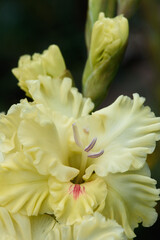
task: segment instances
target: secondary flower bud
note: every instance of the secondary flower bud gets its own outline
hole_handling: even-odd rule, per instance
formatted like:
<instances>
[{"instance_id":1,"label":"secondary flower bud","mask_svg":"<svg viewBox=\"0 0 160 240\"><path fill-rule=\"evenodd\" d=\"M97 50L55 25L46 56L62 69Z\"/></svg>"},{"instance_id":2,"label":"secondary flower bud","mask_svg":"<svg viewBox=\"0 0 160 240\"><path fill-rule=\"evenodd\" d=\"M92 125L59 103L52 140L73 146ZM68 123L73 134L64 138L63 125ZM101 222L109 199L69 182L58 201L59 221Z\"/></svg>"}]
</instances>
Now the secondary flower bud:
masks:
<instances>
[{"instance_id":1,"label":"secondary flower bud","mask_svg":"<svg viewBox=\"0 0 160 240\"><path fill-rule=\"evenodd\" d=\"M88 8L86 24L85 35L86 43L88 51L90 47L90 45L91 35L93 26L94 24L97 20L100 12L104 12L105 13L107 8L108 2L108 0L89 0L88 3Z\"/></svg>"},{"instance_id":2,"label":"secondary flower bud","mask_svg":"<svg viewBox=\"0 0 160 240\"><path fill-rule=\"evenodd\" d=\"M12 71L13 73L19 81L18 85L22 88L21 89L25 91L28 96L30 96L26 82L28 80L37 80L39 75L48 76L46 75L53 77L53 78L66 76L67 74L65 63L62 55L59 48L55 45L51 45L50 47L41 54L35 53L32 57L29 55L25 55L20 58L18 63L18 67L13 69Z\"/></svg>"},{"instance_id":3,"label":"secondary flower bud","mask_svg":"<svg viewBox=\"0 0 160 240\"><path fill-rule=\"evenodd\" d=\"M97 104L103 98L107 91L108 86L111 81L115 75L122 58L126 45L128 37L129 28L128 27L128 22L126 18L121 15L114 18L105 18L104 13L100 13L98 21L95 22L92 33L90 50L89 55L84 72L83 77L83 91L85 96L89 97Z\"/></svg>"},{"instance_id":4,"label":"secondary flower bud","mask_svg":"<svg viewBox=\"0 0 160 240\"><path fill-rule=\"evenodd\" d=\"M87 48L89 51L91 38L92 29L94 24L98 19L99 13L102 12L108 17L113 17L116 11L116 1L114 0L88 0L88 7L87 16L85 32L85 37Z\"/></svg>"}]
</instances>

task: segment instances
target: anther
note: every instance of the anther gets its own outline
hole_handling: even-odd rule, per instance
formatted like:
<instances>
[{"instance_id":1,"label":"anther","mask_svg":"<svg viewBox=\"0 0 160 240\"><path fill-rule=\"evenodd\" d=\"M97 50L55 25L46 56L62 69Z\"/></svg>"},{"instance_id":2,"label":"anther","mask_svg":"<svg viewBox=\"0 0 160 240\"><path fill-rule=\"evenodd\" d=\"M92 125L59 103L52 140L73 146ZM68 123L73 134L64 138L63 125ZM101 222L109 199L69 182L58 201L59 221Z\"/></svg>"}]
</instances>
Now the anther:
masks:
<instances>
[{"instance_id":1,"label":"anther","mask_svg":"<svg viewBox=\"0 0 160 240\"><path fill-rule=\"evenodd\" d=\"M89 145L84 149L86 152L89 152L94 146L97 140L97 138L93 138L93 139Z\"/></svg>"},{"instance_id":2,"label":"anther","mask_svg":"<svg viewBox=\"0 0 160 240\"><path fill-rule=\"evenodd\" d=\"M84 149L80 139L79 133L78 130L78 126L77 128L76 123L74 123L72 124L74 139L76 144L84 151L88 153L91 151L89 150L92 150L95 145L97 141L97 138L96 137L94 138L93 139L87 147L84 148L86 149ZM87 155L87 157L92 158L97 158L101 156L104 152L104 150L102 150L100 151L95 153L91 153Z\"/></svg>"},{"instance_id":3,"label":"anther","mask_svg":"<svg viewBox=\"0 0 160 240\"><path fill-rule=\"evenodd\" d=\"M93 158L97 158L101 156L104 152L104 150L101 150L100 152L89 154L88 157Z\"/></svg>"},{"instance_id":4,"label":"anther","mask_svg":"<svg viewBox=\"0 0 160 240\"><path fill-rule=\"evenodd\" d=\"M82 144L80 140L78 129L75 123L72 124L74 139L76 144L81 148L82 148Z\"/></svg>"}]
</instances>

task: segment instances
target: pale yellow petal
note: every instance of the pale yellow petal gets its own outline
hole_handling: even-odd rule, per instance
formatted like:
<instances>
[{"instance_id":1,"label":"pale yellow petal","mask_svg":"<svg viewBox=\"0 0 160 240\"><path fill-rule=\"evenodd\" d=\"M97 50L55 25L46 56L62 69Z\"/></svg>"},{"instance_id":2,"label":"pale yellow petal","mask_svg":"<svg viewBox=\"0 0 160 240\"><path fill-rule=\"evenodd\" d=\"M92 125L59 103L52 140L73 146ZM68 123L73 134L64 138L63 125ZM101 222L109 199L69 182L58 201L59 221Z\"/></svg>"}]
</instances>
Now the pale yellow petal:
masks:
<instances>
[{"instance_id":1,"label":"pale yellow petal","mask_svg":"<svg viewBox=\"0 0 160 240\"><path fill-rule=\"evenodd\" d=\"M38 76L41 75L56 77L59 77L64 74L64 72L66 69L64 61L58 46L54 45L51 45L50 47L41 54L35 54L31 57L30 55L25 55L21 57L18 63L18 67L13 69L12 71L13 73L19 81L19 86L25 91L28 96L30 96L28 89L28 87L26 84L26 80L29 80L38 79Z\"/></svg>"},{"instance_id":2,"label":"pale yellow petal","mask_svg":"<svg viewBox=\"0 0 160 240\"><path fill-rule=\"evenodd\" d=\"M77 118L81 116L85 116L86 115L92 111L95 105L91 102L90 98L83 98L82 94L78 92L78 90L74 87L72 87L72 80L69 78L63 78L65 79L61 80L58 78L54 78L54 79L48 76L39 76L38 80L34 80L26 81L29 91L30 94L35 101L37 103L41 103L47 108L49 108L54 111L60 112L65 115L69 117L72 117Z\"/></svg>"},{"instance_id":3,"label":"pale yellow petal","mask_svg":"<svg viewBox=\"0 0 160 240\"><path fill-rule=\"evenodd\" d=\"M12 153L23 150L22 149L22 147L17 136L18 129L21 122L23 118L23 115L27 113L27 112L35 118L38 111L40 111L38 107L40 106L38 105L36 105L27 101L27 99L22 99L20 102L20 103L12 105L8 111L7 114L1 114L0 117L0 151L6 154L7 155L8 153Z\"/></svg>"},{"instance_id":4,"label":"pale yellow petal","mask_svg":"<svg viewBox=\"0 0 160 240\"><path fill-rule=\"evenodd\" d=\"M126 235L125 237L124 231L121 226L116 223L115 221L111 220L106 220L102 215L97 212L94 214L85 216L80 223L77 223L71 226L67 226L63 224L58 224L58 222L50 233L51 235L52 233L52 239L61 240L126 240Z\"/></svg>"},{"instance_id":5,"label":"pale yellow petal","mask_svg":"<svg viewBox=\"0 0 160 240\"><path fill-rule=\"evenodd\" d=\"M41 56L43 65L43 67L48 75L54 77L59 77L64 74L64 72L66 69L65 63L62 55L58 46L54 45L50 45L48 49L44 51L42 55L39 55L38 54L38 59Z\"/></svg>"},{"instance_id":6,"label":"pale yellow petal","mask_svg":"<svg viewBox=\"0 0 160 240\"><path fill-rule=\"evenodd\" d=\"M61 240L61 238L53 238L54 234L53 235L54 229L56 222L53 217L45 214L43 215L34 216L30 217L31 228L32 240Z\"/></svg>"},{"instance_id":7,"label":"pale yellow petal","mask_svg":"<svg viewBox=\"0 0 160 240\"><path fill-rule=\"evenodd\" d=\"M138 94L133 94L133 101L128 97L124 96L120 96L113 104L94 113L90 116L85 117L80 119L76 122L80 133L81 142L86 146L96 137L97 141L92 151L97 152L104 150L104 153L99 157L95 159L88 158L88 167L86 170L86 174L85 178L88 178L93 171L96 171L97 175L104 176L108 174L108 172L123 172L127 170L132 168L137 169L143 166L145 162L147 154L152 153L155 148L156 141L160 139L160 118L156 118L154 114L149 107L144 107L144 98L140 98ZM88 134L83 130L88 128Z\"/></svg>"},{"instance_id":8,"label":"pale yellow petal","mask_svg":"<svg viewBox=\"0 0 160 240\"><path fill-rule=\"evenodd\" d=\"M92 216L86 216L81 223L75 225L74 229L74 233L73 233L75 237L72 239L83 240L127 240L125 235L124 232L123 228L119 225L113 220L106 220L102 215L97 212Z\"/></svg>"},{"instance_id":9,"label":"pale yellow petal","mask_svg":"<svg viewBox=\"0 0 160 240\"><path fill-rule=\"evenodd\" d=\"M9 213L6 209L1 207L0 210L0 232L1 240L61 240L107 240L126 240L122 227L112 220L108 220L106 221L104 217L98 213L96 213L92 216L85 216L82 221L83 222L70 226L64 224L60 224L55 221L53 217L45 214L43 215L34 216L30 217L19 214L13 214Z\"/></svg>"},{"instance_id":10,"label":"pale yellow petal","mask_svg":"<svg viewBox=\"0 0 160 240\"><path fill-rule=\"evenodd\" d=\"M108 192L105 207L102 213L108 218L116 220L124 229L129 239L135 237L134 228L138 227L138 223L142 223L143 226L147 227L151 226L155 222L157 218L157 214L154 208L156 204L156 201L160 199L159 195L160 190L155 189L156 181L150 178L150 173L148 168L146 165L140 170L134 170L123 173L110 174L105 178L107 186Z\"/></svg>"},{"instance_id":11,"label":"pale yellow petal","mask_svg":"<svg viewBox=\"0 0 160 240\"><path fill-rule=\"evenodd\" d=\"M4 161L4 156L2 152L0 152L0 163Z\"/></svg>"},{"instance_id":12,"label":"pale yellow petal","mask_svg":"<svg viewBox=\"0 0 160 240\"><path fill-rule=\"evenodd\" d=\"M1 163L0 172L0 205L7 208L10 212L15 213L20 212L24 214L31 215L36 215L39 213L53 213L51 201L52 201L52 197L49 193L48 176L42 175L39 174L31 162L30 163L28 158L27 160L25 155L21 153L14 153L14 159L12 155L12 160L5 161Z\"/></svg>"},{"instance_id":13,"label":"pale yellow petal","mask_svg":"<svg viewBox=\"0 0 160 240\"><path fill-rule=\"evenodd\" d=\"M53 229L49 232L48 237L48 238L44 240L78 240L80 239L74 238L73 233L73 226L71 226L63 224L56 223Z\"/></svg>"},{"instance_id":14,"label":"pale yellow petal","mask_svg":"<svg viewBox=\"0 0 160 240\"><path fill-rule=\"evenodd\" d=\"M101 211L104 207L104 203L107 192L106 186L103 180L99 178L95 178L89 182L87 182L80 184L67 183L63 183L50 179L49 186L50 184L50 191L53 197L54 201L53 205L54 211L56 218L59 222L69 224L73 224L76 222L81 222L82 218L86 215L91 214L95 211Z\"/></svg>"},{"instance_id":15,"label":"pale yellow petal","mask_svg":"<svg viewBox=\"0 0 160 240\"><path fill-rule=\"evenodd\" d=\"M62 181L68 181L76 177L79 172L79 170L75 168L70 167L68 163L68 150L69 152L68 145L68 136L72 130L72 119L69 119L61 115L54 113L47 112L51 115L48 117L45 111L45 114L36 108L34 111L34 105L32 111L31 109L22 114L21 116L24 120L21 121L18 131L18 138L23 147L23 150L27 153L27 157L32 159L34 165L39 173L43 175L51 174L53 176Z\"/></svg>"},{"instance_id":16,"label":"pale yellow petal","mask_svg":"<svg viewBox=\"0 0 160 240\"><path fill-rule=\"evenodd\" d=\"M3 240L33 240L32 238L30 221L28 217L18 214L12 214L8 212L5 208L0 207L0 239ZM39 240L38 238L37 240Z\"/></svg>"},{"instance_id":17,"label":"pale yellow petal","mask_svg":"<svg viewBox=\"0 0 160 240\"><path fill-rule=\"evenodd\" d=\"M2 114L0 116L0 151L4 153L7 153L14 150L16 147L16 150L20 149L20 146L17 139L17 128L19 124L20 120L20 113L21 107L18 105L12 105L7 114L8 115Z\"/></svg>"},{"instance_id":18,"label":"pale yellow petal","mask_svg":"<svg viewBox=\"0 0 160 240\"><path fill-rule=\"evenodd\" d=\"M50 216L45 214L43 215L34 216L30 217L22 215L18 213L16 214L12 214L8 212L5 208L0 207L0 239L3 240L51 240L55 239L55 238L51 238L55 235L53 234L54 230L54 227L56 222L53 217ZM56 238L58 240L61 240L61 238Z\"/></svg>"}]
</instances>

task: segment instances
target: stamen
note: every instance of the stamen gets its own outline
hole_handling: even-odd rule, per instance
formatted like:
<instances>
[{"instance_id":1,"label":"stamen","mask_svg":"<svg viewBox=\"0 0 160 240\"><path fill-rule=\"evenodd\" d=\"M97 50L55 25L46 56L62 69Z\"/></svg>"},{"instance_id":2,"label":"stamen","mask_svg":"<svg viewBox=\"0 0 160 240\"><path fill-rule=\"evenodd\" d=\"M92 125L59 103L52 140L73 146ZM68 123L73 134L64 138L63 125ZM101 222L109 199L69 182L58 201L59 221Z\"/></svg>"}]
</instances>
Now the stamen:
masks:
<instances>
[{"instance_id":1,"label":"stamen","mask_svg":"<svg viewBox=\"0 0 160 240\"><path fill-rule=\"evenodd\" d=\"M97 140L97 138L93 138L93 139L89 145L84 149L86 152L89 152L94 146Z\"/></svg>"},{"instance_id":2,"label":"stamen","mask_svg":"<svg viewBox=\"0 0 160 240\"><path fill-rule=\"evenodd\" d=\"M93 158L97 158L101 156L104 152L104 150L101 150L100 152L89 154L88 157Z\"/></svg>"},{"instance_id":3,"label":"stamen","mask_svg":"<svg viewBox=\"0 0 160 240\"><path fill-rule=\"evenodd\" d=\"M80 140L78 129L76 125L76 123L74 123L72 124L74 139L76 144L81 148L82 148L82 144Z\"/></svg>"}]
</instances>

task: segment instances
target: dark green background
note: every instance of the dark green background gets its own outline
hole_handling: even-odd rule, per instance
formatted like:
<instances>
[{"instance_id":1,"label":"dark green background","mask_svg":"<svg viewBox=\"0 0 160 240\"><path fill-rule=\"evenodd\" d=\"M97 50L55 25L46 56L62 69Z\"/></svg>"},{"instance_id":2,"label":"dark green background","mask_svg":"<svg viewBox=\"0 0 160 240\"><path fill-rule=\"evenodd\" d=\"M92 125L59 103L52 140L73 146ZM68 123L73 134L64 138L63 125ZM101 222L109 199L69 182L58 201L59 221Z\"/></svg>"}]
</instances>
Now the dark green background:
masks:
<instances>
[{"instance_id":1,"label":"dark green background","mask_svg":"<svg viewBox=\"0 0 160 240\"><path fill-rule=\"evenodd\" d=\"M11 69L16 66L20 56L24 54L32 54L35 52L41 52L51 44L57 44L60 48L65 60L67 67L71 72L79 89L81 89L81 79L87 55L85 46L84 31L87 7L87 0L1 0L0 3L0 93L0 111L6 111L12 103L17 103L20 99L25 97L24 93L17 87L17 81L11 73ZM130 96L136 91L147 99L146 103L149 104L156 115L160 115L160 50L159 46L160 42L160 10L160 5L158 0L142 0L140 4L139 8L135 14L130 18L130 33L129 42L125 57L121 67L114 81L111 85L108 95L101 106L106 106L116 99L121 94L126 94ZM147 240L151 239L157 239L155 234L160 232L160 222L157 222L153 227L149 228L138 229L138 235L137 240L143 239ZM160 162L152 169L152 174L156 179L160 178Z\"/></svg>"}]
</instances>

